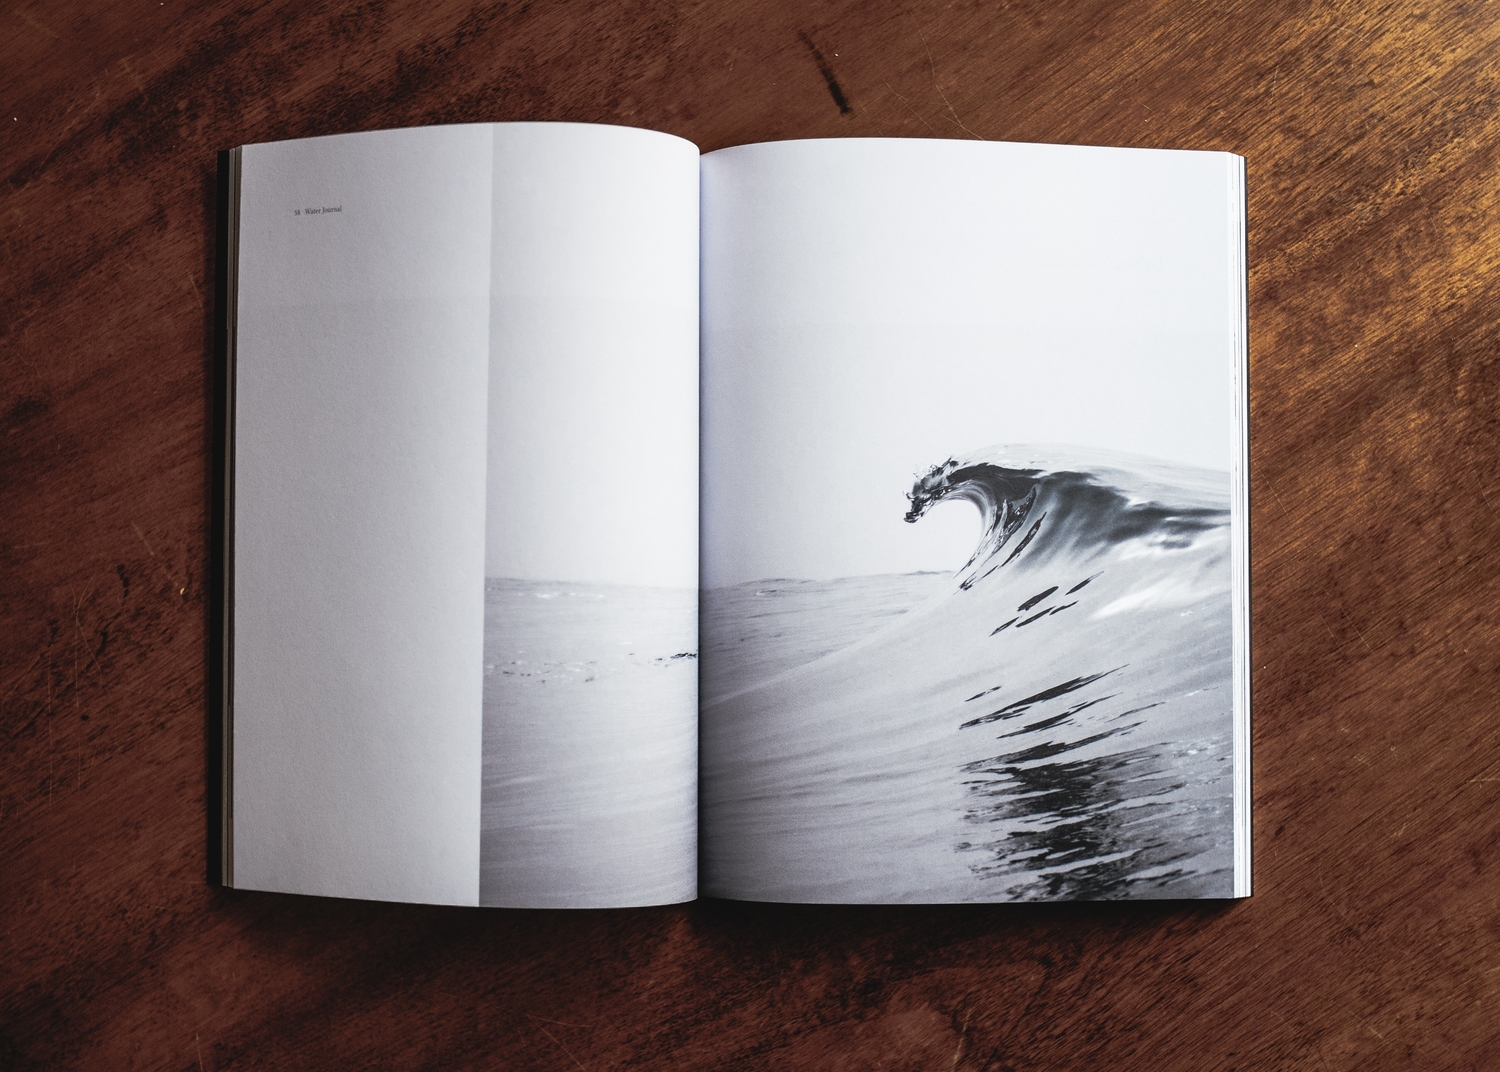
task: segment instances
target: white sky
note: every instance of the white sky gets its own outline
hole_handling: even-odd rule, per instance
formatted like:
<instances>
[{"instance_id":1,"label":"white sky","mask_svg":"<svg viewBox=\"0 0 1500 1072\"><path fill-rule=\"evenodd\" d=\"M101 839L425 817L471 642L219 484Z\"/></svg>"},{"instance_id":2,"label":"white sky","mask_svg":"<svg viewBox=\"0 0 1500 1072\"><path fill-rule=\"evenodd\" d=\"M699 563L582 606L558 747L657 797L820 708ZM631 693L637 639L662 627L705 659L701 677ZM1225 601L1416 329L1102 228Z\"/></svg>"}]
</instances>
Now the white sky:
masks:
<instances>
[{"instance_id":1,"label":"white sky","mask_svg":"<svg viewBox=\"0 0 1500 1072\"><path fill-rule=\"evenodd\" d=\"M624 127L541 123L494 125L494 184L486 556L487 577L690 587L697 586L698 462L698 152L693 144L670 135Z\"/></svg>"},{"instance_id":2,"label":"white sky","mask_svg":"<svg viewBox=\"0 0 1500 1072\"><path fill-rule=\"evenodd\" d=\"M1240 161L1227 154L965 142L850 139L775 143L726 149L703 158L703 585L709 587L768 577L824 577L956 568L974 548L978 515L968 504L943 505L913 526L901 520L914 473L948 457L997 443L1072 443L1228 470L1233 442L1233 376L1242 281L1230 234L1242 226L1232 192Z\"/></svg>"}]
</instances>

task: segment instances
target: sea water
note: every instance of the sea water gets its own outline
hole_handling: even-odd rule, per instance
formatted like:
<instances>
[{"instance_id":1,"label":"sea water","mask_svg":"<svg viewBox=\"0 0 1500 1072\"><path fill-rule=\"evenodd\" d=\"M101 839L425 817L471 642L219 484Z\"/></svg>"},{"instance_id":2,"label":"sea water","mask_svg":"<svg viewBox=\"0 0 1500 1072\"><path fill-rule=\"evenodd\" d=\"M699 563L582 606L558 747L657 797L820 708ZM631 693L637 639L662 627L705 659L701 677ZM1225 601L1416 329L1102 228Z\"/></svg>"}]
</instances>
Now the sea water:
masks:
<instances>
[{"instance_id":1,"label":"sea water","mask_svg":"<svg viewBox=\"0 0 1500 1072\"><path fill-rule=\"evenodd\" d=\"M912 489L910 522L943 497L967 499L980 509L984 535L970 560L956 574L861 577L819 582L762 581L703 594L702 802L704 891L718 895L789 901L942 901L1229 896L1232 882L1232 653L1227 475L1116 455L1039 448L1038 452L994 451L937 465Z\"/></svg>"},{"instance_id":2,"label":"sea water","mask_svg":"<svg viewBox=\"0 0 1500 1072\"><path fill-rule=\"evenodd\" d=\"M481 821L481 904L526 907L574 907L664 903L694 898L697 843L697 591L491 578L485 592L483 775Z\"/></svg>"}]
</instances>

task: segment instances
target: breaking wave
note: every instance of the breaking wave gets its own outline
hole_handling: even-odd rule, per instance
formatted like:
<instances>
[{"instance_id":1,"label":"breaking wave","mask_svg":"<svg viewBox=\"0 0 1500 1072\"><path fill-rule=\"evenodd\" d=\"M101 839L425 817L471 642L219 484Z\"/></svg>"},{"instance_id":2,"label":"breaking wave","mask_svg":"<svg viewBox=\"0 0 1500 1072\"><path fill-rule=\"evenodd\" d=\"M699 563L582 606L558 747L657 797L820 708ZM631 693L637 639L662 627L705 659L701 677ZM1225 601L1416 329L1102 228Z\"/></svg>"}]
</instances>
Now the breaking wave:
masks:
<instances>
[{"instance_id":1,"label":"breaking wave","mask_svg":"<svg viewBox=\"0 0 1500 1072\"><path fill-rule=\"evenodd\" d=\"M865 577L844 581L843 611L864 592L870 629L836 646L813 606L778 621L777 643L815 656L704 701L702 724L704 885L707 893L802 901L937 901L1230 895L1232 838L1231 624L1228 475L1126 455L1056 447L1009 447L949 458L918 477L907 495L909 523L947 500L968 501L981 515L974 554L927 599L898 609L880 604L880 593L899 590ZM763 585L705 593L704 646L724 660L761 658L750 621L775 609Z\"/></svg>"}]
</instances>

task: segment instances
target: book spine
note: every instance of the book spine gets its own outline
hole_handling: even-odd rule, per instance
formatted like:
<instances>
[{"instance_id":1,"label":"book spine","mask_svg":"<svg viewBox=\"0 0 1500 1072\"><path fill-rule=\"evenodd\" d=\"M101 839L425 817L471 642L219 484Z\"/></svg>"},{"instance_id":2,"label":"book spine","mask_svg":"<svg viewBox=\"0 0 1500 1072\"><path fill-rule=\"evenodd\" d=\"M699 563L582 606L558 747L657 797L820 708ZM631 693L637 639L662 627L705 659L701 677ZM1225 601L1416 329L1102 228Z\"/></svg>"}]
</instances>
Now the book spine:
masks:
<instances>
[{"instance_id":1,"label":"book spine","mask_svg":"<svg viewBox=\"0 0 1500 1072\"><path fill-rule=\"evenodd\" d=\"M211 508L211 567L216 583L211 586L208 751L210 782L207 793L210 836L219 843L209 849L210 881L234 887L233 796L233 624L234 441L235 363L241 152L238 148L218 153L216 271L213 490Z\"/></svg>"}]
</instances>

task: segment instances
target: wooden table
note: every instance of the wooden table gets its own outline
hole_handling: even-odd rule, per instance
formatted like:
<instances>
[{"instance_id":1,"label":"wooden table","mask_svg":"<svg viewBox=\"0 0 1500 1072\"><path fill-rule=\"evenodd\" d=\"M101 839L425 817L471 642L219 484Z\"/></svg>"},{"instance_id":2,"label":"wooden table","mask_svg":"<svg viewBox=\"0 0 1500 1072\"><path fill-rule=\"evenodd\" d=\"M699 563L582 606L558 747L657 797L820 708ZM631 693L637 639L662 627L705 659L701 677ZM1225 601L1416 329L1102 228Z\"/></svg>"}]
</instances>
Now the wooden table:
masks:
<instances>
[{"instance_id":1,"label":"wooden table","mask_svg":"<svg viewBox=\"0 0 1500 1072\"><path fill-rule=\"evenodd\" d=\"M1296 3L1289 0L886 3L378 0L363 3L20 0L0 15L0 1068L478 1068L1325 1069L1500 1068L1500 653L1495 644L1500 540L1500 12L1493 3ZM402 125L511 119L618 122L671 130L707 148L782 137L902 135L1213 148L1249 158L1252 333L1256 896L1240 903L832 909L704 902L675 908L573 913L438 909L226 892L206 883L207 593L212 384L214 151L241 143Z\"/></svg>"}]
</instances>

